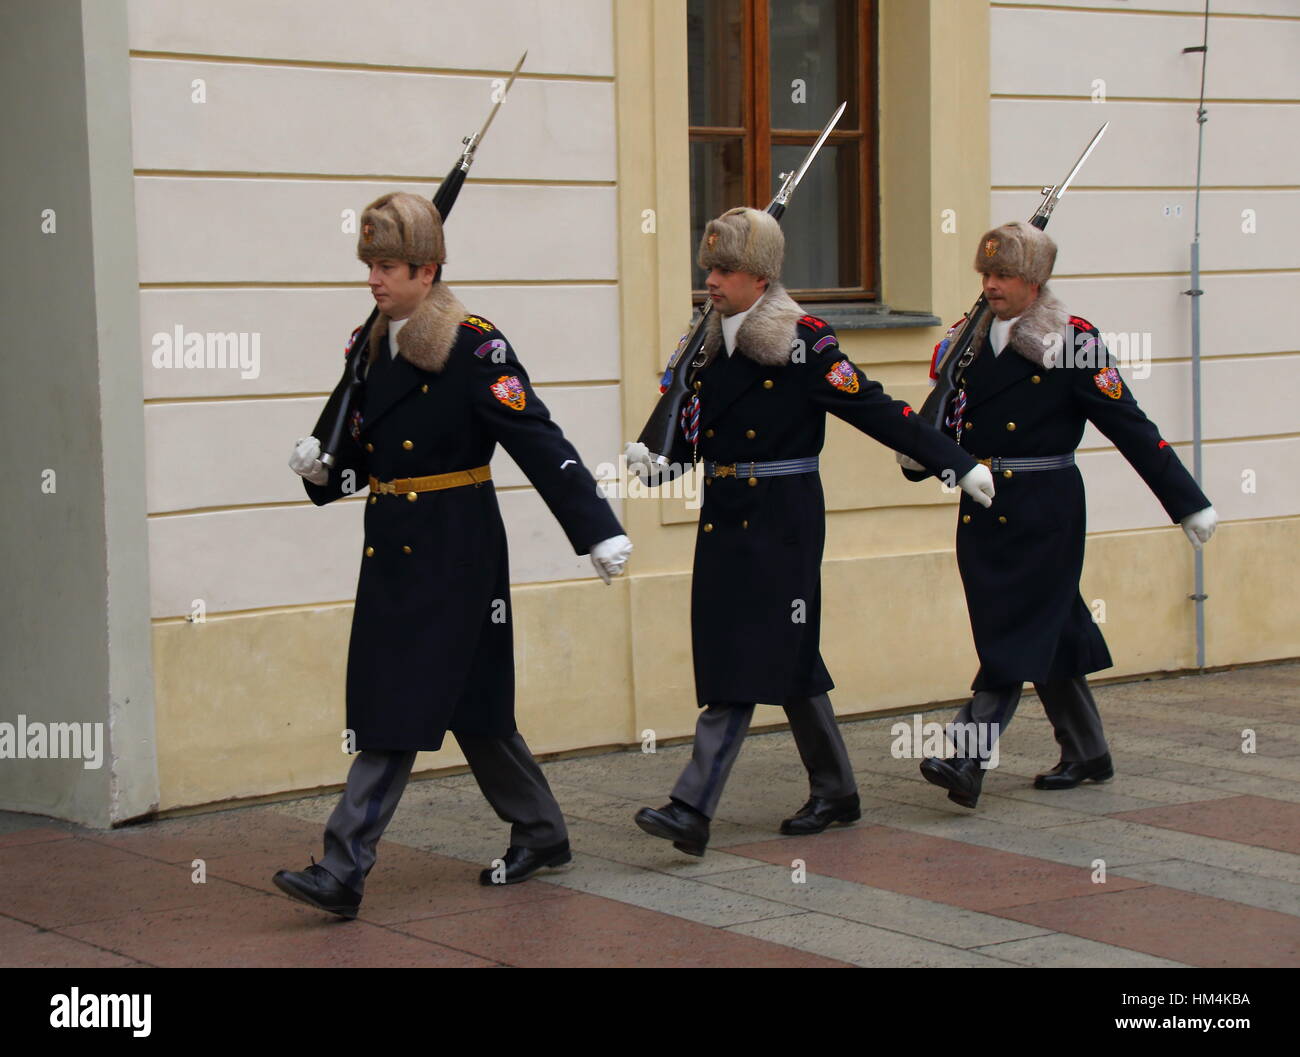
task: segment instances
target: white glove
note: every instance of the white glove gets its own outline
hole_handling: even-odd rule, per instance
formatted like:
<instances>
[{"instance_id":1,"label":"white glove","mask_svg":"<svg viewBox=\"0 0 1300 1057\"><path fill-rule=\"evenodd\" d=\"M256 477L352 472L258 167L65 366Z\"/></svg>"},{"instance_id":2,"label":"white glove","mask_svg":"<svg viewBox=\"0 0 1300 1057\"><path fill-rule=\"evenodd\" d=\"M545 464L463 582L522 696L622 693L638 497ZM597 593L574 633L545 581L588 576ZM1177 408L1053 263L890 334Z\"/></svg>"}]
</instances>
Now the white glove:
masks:
<instances>
[{"instance_id":1,"label":"white glove","mask_svg":"<svg viewBox=\"0 0 1300 1057\"><path fill-rule=\"evenodd\" d=\"M925 466L908 456L900 452L895 452L897 462L905 469L915 471L922 471L927 470Z\"/></svg>"},{"instance_id":2,"label":"white glove","mask_svg":"<svg viewBox=\"0 0 1300 1057\"><path fill-rule=\"evenodd\" d=\"M590 550L591 561L601 579L607 584L611 583L611 578L621 574L625 564L633 548L631 541L626 535L620 535L599 542L593 545Z\"/></svg>"},{"instance_id":3,"label":"white glove","mask_svg":"<svg viewBox=\"0 0 1300 1057\"><path fill-rule=\"evenodd\" d=\"M652 483L655 476L654 468L649 451L646 445L638 441L626 442L623 454L630 472L643 482Z\"/></svg>"},{"instance_id":4,"label":"white glove","mask_svg":"<svg viewBox=\"0 0 1300 1057\"><path fill-rule=\"evenodd\" d=\"M1217 526L1218 516L1212 505L1200 511L1187 515L1179 522L1192 545L1198 551L1211 538Z\"/></svg>"},{"instance_id":5,"label":"white glove","mask_svg":"<svg viewBox=\"0 0 1300 1057\"><path fill-rule=\"evenodd\" d=\"M329 477L329 470L320 462L321 448L320 441L316 437L299 438L289 461L289 466L298 474L313 484L320 486L327 484Z\"/></svg>"},{"instance_id":6,"label":"white glove","mask_svg":"<svg viewBox=\"0 0 1300 1057\"><path fill-rule=\"evenodd\" d=\"M978 464L957 482L958 487L983 507L987 508L991 506L995 493L992 474L989 468L981 464Z\"/></svg>"}]
</instances>

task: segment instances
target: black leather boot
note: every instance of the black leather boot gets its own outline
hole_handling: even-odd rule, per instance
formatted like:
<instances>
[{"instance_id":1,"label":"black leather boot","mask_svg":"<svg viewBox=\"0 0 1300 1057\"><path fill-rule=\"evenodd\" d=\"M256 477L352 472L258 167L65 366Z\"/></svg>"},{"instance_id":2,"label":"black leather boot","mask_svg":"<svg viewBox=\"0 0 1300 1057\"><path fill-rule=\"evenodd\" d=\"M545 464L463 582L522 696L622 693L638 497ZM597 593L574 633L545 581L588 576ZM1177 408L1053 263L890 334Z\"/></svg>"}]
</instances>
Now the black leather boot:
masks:
<instances>
[{"instance_id":1,"label":"black leather boot","mask_svg":"<svg viewBox=\"0 0 1300 1057\"><path fill-rule=\"evenodd\" d=\"M361 894L345 886L319 864L314 863L305 870L296 872L281 870L274 875L273 882L284 893L294 899L349 920L356 918L361 899Z\"/></svg>"},{"instance_id":2,"label":"black leather boot","mask_svg":"<svg viewBox=\"0 0 1300 1057\"><path fill-rule=\"evenodd\" d=\"M1108 753L1089 761L1060 761L1051 771L1035 776L1034 788L1048 790L1058 790L1072 788L1087 780L1103 782L1113 778L1114 771L1110 754Z\"/></svg>"},{"instance_id":3,"label":"black leather boot","mask_svg":"<svg viewBox=\"0 0 1300 1057\"><path fill-rule=\"evenodd\" d=\"M961 806L974 809L980 794L984 772L977 758L964 758L956 757L948 760L927 756L920 765L920 771L926 780L949 791L948 796L949 800Z\"/></svg>"},{"instance_id":4,"label":"black leather boot","mask_svg":"<svg viewBox=\"0 0 1300 1057\"><path fill-rule=\"evenodd\" d=\"M567 838L558 844L538 849L534 849L511 845L503 857L504 870L497 880L493 877L498 871L490 867L481 871L479 877L480 884L486 886L497 884L514 884L527 880L542 869L558 867L573 861Z\"/></svg>"},{"instance_id":5,"label":"black leather boot","mask_svg":"<svg viewBox=\"0 0 1300 1057\"><path fill-rule=\"evenodd\" d=\"M693 856L703 856L709 839L709 818L686 804L675 800L658 809L642 808L636 815L634 820L639 827L648 834L672 841L675 848Z\"/></svg>"},{"instance_id":6,"label":"black leather boot","mask_svg":"<svg viewBox=\"0 0 1300 1057\"><path fill-rule=\"evenodd\" d=\"M820 833L833 823L850 823L858 821L861 816L859 795L855 793L845 797L833 798L811 797L793 817L785 819L780 825L780 833L787 835L808 835Z\"/></svg>"}]
</instances>

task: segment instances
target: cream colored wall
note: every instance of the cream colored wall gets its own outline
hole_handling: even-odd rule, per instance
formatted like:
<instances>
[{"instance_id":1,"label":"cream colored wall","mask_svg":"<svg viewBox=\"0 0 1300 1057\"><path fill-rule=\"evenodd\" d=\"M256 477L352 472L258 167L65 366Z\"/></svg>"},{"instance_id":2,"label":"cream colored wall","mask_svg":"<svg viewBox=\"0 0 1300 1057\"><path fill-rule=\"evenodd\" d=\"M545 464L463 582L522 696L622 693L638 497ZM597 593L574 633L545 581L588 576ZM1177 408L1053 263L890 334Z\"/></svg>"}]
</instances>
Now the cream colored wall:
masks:
<instances>
[{"instance_id":1,"label":"cream colored wall","mask_svg":"<svg viewBox=\"0 0 1300 1057\"><path fill-rule=\"evenodd\" d=\"M303 502L280 451L310 423L365 294L352 285L351 242L328 227L342 207L363 205L373 191L445 169L474 93L527 45L531 75L498 121L475 176L448 228L453 255L481 309L511 334L557 416L593 468L637 433L657 398L657 377L689 314L685 0L634 0L568 5L570 17L548 23L544 4L495 2L480 48L464 43L471 21L455 4L440 8L458 46L394 28L423 9L416 1L379 5L379 33L349 33L352 6L330 0L328 16L297 25L298 4L180 4L133 0L133 38L141 198L142 312L146 336L181 318L190 329L255 329L285 355L266 356L263 377L251 383L146 371L160 777L164 809L304 789L342 781L343 679L359 513L352 502L319 511ZM695 514L673 499L624 499L620 514L636 546L628 576L605 589L569 553L542 504L509 465L499 465L514 570L519 724L537 753L634 744L650 729L661 739L688 735L695 720L688 619ZM992 86L987 41L1019 13L973 0L880 0L882 267L888 303L953 319L975 298L967 246L989 224L990 208L1020 207L1025 183L1056 178L1057 155L1077 152L1075 129L1048 131L1040 149L1054 168L1003 191L990 182L990 153L1013 105L1077 106L1068 100L1002 100ZM976 665L952 550L956 497L903 481L889 451L833 420L824 457L828 520L822 649L837 683L836 710L852 714L957 699ZM1085 598L1103 600L1116 677L1193 665L1190 549L1114 453L1096 447L1081 458L1093 487ZM1244 508L1214 496L1229 516L1208 561L1210 664L1300 655L1284 584L1264 571L1300 544L1300 520L1276 496ZM1286 435L1259 444L1242 429L1258 414L1280 433L1286 410L1275 394L1295 348L1252 319L1236 327L1207 313L1206 334L1248 336L1262 359L1232 377L1257 403L1207 417L1207 469L1227 475L1243 444L1266 478L1293 465ZM366 105L401 98L399 87L415 91L432 128L426 150L363 166L326 134L316 94L361 123ZM919 404L934 330L844 332L844 348L893 394ZM1158 363L1143 399L1176 443L1188 436L1177 392L1187 369L1174 350L1182 324L1174 312L1150 316ZM238 115L168 135L168 124L189 119L159 84L186 84L202 71L226 85L259 128L236 147ZM1116 305L1102 329L1119 329L1148 296L1111 274L1084 270L1062 279ZM276 132L255 105L276 77L306 94ZM1260 298L1288 281L1273 249L1268 270L1212 279ZM530 217L521 254L489 214ZM191 597L214 599L204 626L184 621ZM459 765L456 749L421 756L420 768ZM204 254L176 243L197 217ZM473 229L493 239L458 250L456 231ZM1171 291L1179 280L1164 272L1145 289ZM580 352L571 343L574 316L588 339ZM584 167L572 164L576 132L583 134ZM469 91L453 115L439 103ZM940 225L946 209L955 210L956 234ZM213 441L238 436L238 452Z\"/></svg>"}]
</instances>

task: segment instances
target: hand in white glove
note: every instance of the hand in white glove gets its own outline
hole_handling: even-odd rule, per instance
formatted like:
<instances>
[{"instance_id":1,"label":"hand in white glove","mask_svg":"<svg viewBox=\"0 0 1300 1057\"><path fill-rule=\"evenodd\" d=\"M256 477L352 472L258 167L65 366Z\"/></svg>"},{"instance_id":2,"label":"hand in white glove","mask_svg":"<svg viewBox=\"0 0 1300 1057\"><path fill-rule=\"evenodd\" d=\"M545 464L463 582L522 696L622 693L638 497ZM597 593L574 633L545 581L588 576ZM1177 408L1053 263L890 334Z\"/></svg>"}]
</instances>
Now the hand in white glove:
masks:
<instances>
[{"instance_id":1,"label":"hand in white glove","mask_svg":"<svg viewBox=\"0 0 1300 1057\"><path fill-rule=\"evenodd\" d=\"M987 508L991 506L995 493L992 474L989 468L981 464L978 464L956 482L958 487L983 507Z\"/></svg>"},{"instance_id":2,"label":"hand in white glove","mask_svg":"<svg viewBox=\"0 0 1300 1057\"><path fill-rule=\"evenodd\" d=\"M647 484L653 484L657 475L647 446L639 441L626 442L623 454L628 466L629 472Z\"/></svg>"},{"instance_id":3,"label":"hand in white glove","mask_svg":"<svg viewBox=\"0 0 1300 1057\"><path fill-rule=\"evenodd\" d=\"M633 548L631 541L626 535L619 535L594 544L590 550L591 561L601 579L607 584L611 583L611 578L621 574L625 564Z\"/></svg>"},{"instance_id":4,"label":"hand in white glove","mask_svg":"<svg viewBox=\"0 0 1300 1057\"><path fill-rule=\"evenodd\" d=\"M319 440L313 437L299 439L289 461L289 466L298 474L313 484L320 486L328 483L329 471L320 461L321 447Z\"/></svg>"},{"instance_id":5,"label":"hand in white glove","mask_svg":"<svg viewBox=\"0 0 1300 1057\"><path fill-rule=\"evenodd\" d=\"M895 452L897 462L905 469L913 471L925 471L926 467L910 457L900 452Z\"/></svg>"},{"instance_id":6,"label":"hand in white glove","mask_svg":"<svg viewBox=\"0 0 1300 1057\"><path fill-rule=\"evenodd\" d=\"M1187 515L1179 522L1192 545L1198 551L1211 538L1217 526L1218 516L1212 505L1200 511Z\"/></svg>"}]
</instances>

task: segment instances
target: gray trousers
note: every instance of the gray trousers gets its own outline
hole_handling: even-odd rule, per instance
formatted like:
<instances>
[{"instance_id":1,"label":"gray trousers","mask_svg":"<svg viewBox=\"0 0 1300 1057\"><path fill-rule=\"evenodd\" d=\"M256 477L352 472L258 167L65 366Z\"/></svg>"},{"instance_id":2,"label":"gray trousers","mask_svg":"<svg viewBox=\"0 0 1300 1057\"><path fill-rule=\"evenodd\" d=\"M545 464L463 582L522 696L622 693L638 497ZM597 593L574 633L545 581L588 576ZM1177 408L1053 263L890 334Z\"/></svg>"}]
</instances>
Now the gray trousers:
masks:
<instances>
[{"instance_id":1,"label":"gray trousers","mask_svg":"<svg viewBox=\"0 0 1300 1057\"><path fill-rule=\"evenodd\" d=\"M1094 699L1084 677L1080 676L1071 679L1034 684L1061 749L1061 759L1069 763L1095 759L1109 752L1103 731L1101 719ZM996 724L985 743L989 748L1010 723L1021 697L1022 687L1017 685L975 692L971 699L959 711L953 724Z\"/></svg>"},{"instance_id":2,"label":"gray trousers","mask_svg":"<svg viewBox=\"0 0 1300 1057\"><path fill-rule=\"evenodd\" d=\"M722 703L710 705L700 711L695 732L692 757L672 790L671 797L688 805L712 819L724 786L749 727L755 705L751 703ZM827 694L809 698L789 698L783 705L798 751L809 776L812 795L827 798L846 797L856 792L856 784L846 749Z\"/></svg>"},{"instance_id":3,"label":"gray trousers","mask_svg":"<svg viewBox=\"0 0 1300 1057\"><path fill-rule=\"evenodd\" d=\"M406 786L416 755L416 751L364 750L354 758L341 799L325 825L325 856L320 864L341 883L359 893L363 891L365 879L376 859L376 846L394 812ZM561 810L521 734L517 732L505 739L459 734L455 735L482 793L501 820L511 823L510 845L532 848L550 847L567 839L567 831Z\"/></svg>"}]
</instances>

